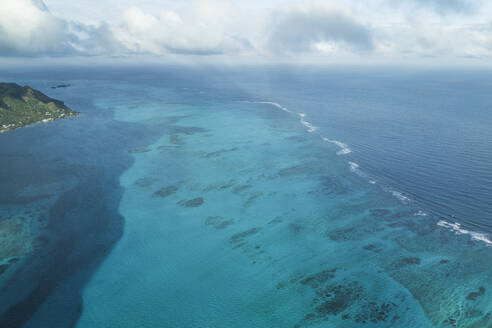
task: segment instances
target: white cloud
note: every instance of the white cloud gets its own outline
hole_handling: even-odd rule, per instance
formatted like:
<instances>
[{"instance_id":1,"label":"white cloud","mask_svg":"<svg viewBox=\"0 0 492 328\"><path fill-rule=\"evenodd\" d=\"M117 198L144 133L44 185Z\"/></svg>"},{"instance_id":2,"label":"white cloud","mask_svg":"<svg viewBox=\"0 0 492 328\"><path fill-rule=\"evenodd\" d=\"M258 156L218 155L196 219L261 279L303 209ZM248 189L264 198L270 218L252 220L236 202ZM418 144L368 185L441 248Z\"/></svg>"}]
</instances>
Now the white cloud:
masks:
<instances>
[{"instance_id":1,"label":"white cloud","mask_svg":"<svg viewBox=\"0 0 492 328\"><path fill-rule=\"evenodd\" d=\"M80 0L75 3L59 0L47 0L48 7L40 0L0 0L0 56L24 56L101 55L131 56L135 54L147 54L160 56L179 55L216 55L239 56L298 59L304 56L315 56L319 58L342 59L348 58L385 61L394 59L415 60L422 58L471 58L492 59L492 34L491 21L492 6L480 0L416 0L406 1L372 0L363 2L354 0L288 0L257 0L246 3L238 0L188 0L179 2L166 0L102 0L96 1ZM47 9L52 6L56 9L51 12Z\"/></svg>"},{"instance_id":2,"label":"white cloud","mask_svg":"<svg viewBox=\"0 0 492 328\"><path fill-rule=\"evenodd\" d=\"M314 51L333 54L345 52L363 52L370 51L373 47L372 37L370 28L357 21L357 19L351 12L349 8L331 3L327 4L319 3L309 3L289 7L275 12L272 15L271 29L269 38L268 47L276 52L310 53Z\"/></svg>"},{"instance_id":3,"label":"white cloud","mask_svg":"<svg viewBox=\"0 0 492 328\"><path fill-rule=\"evenodd\" d=\"M30 55L44 53L62 53L66 51L66 45L64 42L64 32L66 28L64 21L53 16L40 1L35 2L30 0L2 0L0 7L0 54L9 55Z\"/></svg>"},{"instance_id":4,"label":"white cloud","mask_svg":"<svg viewBox=\"0 0 492 328\"><path fill-rule=\"evenodd\" d=\"M235 53L246 51L252 47L249 41L236 24L243 18L238 15L238 10L231 2L221 1L202 0L195 3L188 11L181 13L171 10L164 10L156 14L146 13L136 7L132 7L126 10L117 24L113 28L114 36L131 52L139 53L164 54L168 53L185 54L212 54Z\"/></svg>"}]
</instances>

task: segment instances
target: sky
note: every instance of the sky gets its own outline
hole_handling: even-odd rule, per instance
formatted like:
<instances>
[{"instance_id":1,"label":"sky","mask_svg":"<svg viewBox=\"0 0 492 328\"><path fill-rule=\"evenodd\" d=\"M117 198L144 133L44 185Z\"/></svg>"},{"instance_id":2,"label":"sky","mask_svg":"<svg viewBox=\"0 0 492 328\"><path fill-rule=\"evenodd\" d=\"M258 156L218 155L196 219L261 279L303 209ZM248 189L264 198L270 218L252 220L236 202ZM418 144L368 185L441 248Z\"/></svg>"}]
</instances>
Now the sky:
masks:
<instances>
[{"instance_id":1,"label":"sky","mask_svg":"<svg viewBox=\"0 0 492 328\"><path fill-rule=\"evenodd\" d=\"M482 0L297 0L70 0L0 0L0 58L88 58L108 57L131 58L151 57L162 59L218 60L222 58L237 60L295 61L378 63L384 62L477 63L492 63L492 3Z\"/></svg>"}]
</instances>

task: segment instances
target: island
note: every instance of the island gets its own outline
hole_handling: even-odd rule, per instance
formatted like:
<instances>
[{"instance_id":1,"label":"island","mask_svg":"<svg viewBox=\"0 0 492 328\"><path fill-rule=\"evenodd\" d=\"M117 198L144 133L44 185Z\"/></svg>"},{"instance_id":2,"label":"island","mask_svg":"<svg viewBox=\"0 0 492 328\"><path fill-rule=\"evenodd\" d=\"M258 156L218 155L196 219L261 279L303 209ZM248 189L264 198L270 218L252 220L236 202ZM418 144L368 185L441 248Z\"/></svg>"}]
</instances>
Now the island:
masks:
<instances>
[{"instance_id":1,"label":"island","mask_svg":"<svg viewBox=\"0 0 492 328\"><path fill-rule=\"evenodd\" d=\"M0 133L19 128L39 122L47 122L64 118L73 117L80 113L69 108L61 101L49 97L39 91L27 86L21 86L15 83L0 83Z\"/></svg>"},{"instance_id":2,"label":"island","mask_svg":"<svg viewBox=\"0 0 492 328\"><path fill-rule=\"evenodd\" d=\"M66 88L71 86L71 84L60 84L56 86L52 86L51 88L53 89L62 88Z\"/></svg>"}]
</instances>

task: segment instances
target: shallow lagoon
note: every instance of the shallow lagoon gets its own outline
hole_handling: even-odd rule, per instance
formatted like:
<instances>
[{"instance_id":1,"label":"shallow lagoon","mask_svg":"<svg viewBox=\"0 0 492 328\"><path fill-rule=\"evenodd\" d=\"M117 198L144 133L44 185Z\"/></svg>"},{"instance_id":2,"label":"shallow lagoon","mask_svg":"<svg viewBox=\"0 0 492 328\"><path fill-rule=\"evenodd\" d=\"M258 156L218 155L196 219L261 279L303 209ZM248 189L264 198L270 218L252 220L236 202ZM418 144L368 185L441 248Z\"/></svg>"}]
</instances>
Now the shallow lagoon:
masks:
<instances>
[{"instance_id":1,"label":"shallow lagoon","mask_svg":"<svg viewBox=\"0 0 492 328\"><path fill-rule=\"evenodd\" d=\"M372 180L376 174L354 164L333 140L338 137L326 134L326 129L312 129L312 115L299 116L303 111L281 104L281 99L265 98L265 90L256 95L245 85L222 88L220 83L205 87L200 81L205 72L179 74L174 69L160 74L147 71L107 79L95 78L74 79L61 72L54 81L69 82L74 87L50 92L50 96L68 97L68 104L85 113L81 118L36 126L1 137L2 152L24 165L33 161L21 159L37 151L54 155L38 157L46 168L32 168L41 177L58 162L50 180L9 185L18 196L27 193L52 196L32 199L3 200L1 209L16 214L30 206L44 206L46 219L34 227L55 241L29 251L0 276L2 281L15 275L35 282L13 298L13 284L3 288L2 294L32 305L14 306L3 302L1 321L16 325L62 327L342 327L486 327L492 323L489 266L491 254L485 243L438 225L443 217L427 214L419 203L394 196L398 189ZM51 288L34 294L36 282L45 287L44 276L32 268L43 268L53 281ZM45 142L21 149L34 137L42 136ZM33 87L49 86L49 81L33 78ZM72 230L70 241L53 238ZM49 255L55 248L60 252L55 264ZM85 95L90 93L92 100L85 103Z\"/></svg>"}]
</instances>

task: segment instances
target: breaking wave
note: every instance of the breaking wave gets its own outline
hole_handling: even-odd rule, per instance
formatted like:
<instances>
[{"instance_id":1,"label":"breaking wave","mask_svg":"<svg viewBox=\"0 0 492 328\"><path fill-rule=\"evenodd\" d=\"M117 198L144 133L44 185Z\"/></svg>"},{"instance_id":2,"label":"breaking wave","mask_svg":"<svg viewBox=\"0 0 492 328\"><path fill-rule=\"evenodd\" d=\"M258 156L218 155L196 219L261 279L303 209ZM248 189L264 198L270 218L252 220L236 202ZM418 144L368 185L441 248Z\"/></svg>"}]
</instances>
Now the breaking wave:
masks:
<instances>
[{"instance_id":1,"label":"breaking wave","mask_svg":"<svg viewBox=\"0 0 492 328\"><path fill-rule=\"evenodd\" d=\"M444 220L440 220L436 224L443 228L448 229L460 235L469 235L473 241L474 240L483 242L488 246L492 246L492 238L487 234L464 229L461 224L457 222L453 223ZM308 129L306 130L311 133L316 131L318 127L313 125L312 123L306 120L306 113L299 113L292 111L278 103L267 101L242 101L246 103L261 104L267 104L275 107L285 112L298 116L301 124ZM335 154L340 155L346 155L352 152L348 145L340 141L331 139L321 136L320 136L323 141L333 144L339 147L341 149ZM359 164L349 161L348 163L350 171L359 176L368 179L369 184L376 184L376 181L372 179L364 172L360 168ZM386 186L382 186L383 190L390 193L402 203L408 205L411 201L411 199L403 193ZM426 212L419 210L413 215L424 217L429 215Z\"/></svg>"},{"instance_id":2,"label":"breaking wave","mask_svg":"<svg viewBox=\"0 0 492 328\"><path fill-rule=\"evenodd\" d=\"M456 222L455 223L451 223L444 220L440 220L437 224L439 226L453 231L457 234L461 234L468 235L470 236L472 240L480 241L484 242L488 246L492 246L492 241L488 235L486 234L472 231L462 228L461 224Z\"/></svg>"},{"instance_id":3,"label":"breaking wave","mask_svg":"<svg viewBox=\"0 0 492 328\"><path fill-rule=\"evenodd\" d=\"M330 143L334 144L341 148L341 150L337 152L337 155L345 155L351 153L352 151L348 146L348 145L342 142L336 140L332 140L328 138L324 137L322 137L323 140L329 143Z\"/></svg>"},{"instance_id":4,"label":"breaking wave","mask_svg":"<svg viewBox=\"0 0 492 328\"><path fill-rule=\"evenodd\" d=\"M307 128L307 131L311 133L316 131L318 127L313 125L312 123L306 120L306 113L298 113L291 110L285 107L278 103L269 101L242 101L240 102L255 104L265 104L273 106L283 111L299 117L301 124ZM335 154L339 155L343 155L350 154L352 151L347 144L337 140L330 139L326 137L320 136L322 140L326 142L331 143L339 147L341 149ZM350 171L354 173L363 178L367 179L370 184L376 184L376 180L370 179L369 175L362 171L357 163L348 161ZM404 204L407 204L411 201L409 197L406 196L402 193L388 187L382 187L382 189L390 193L398 199Z\"/></svg>"}]
</instances>

